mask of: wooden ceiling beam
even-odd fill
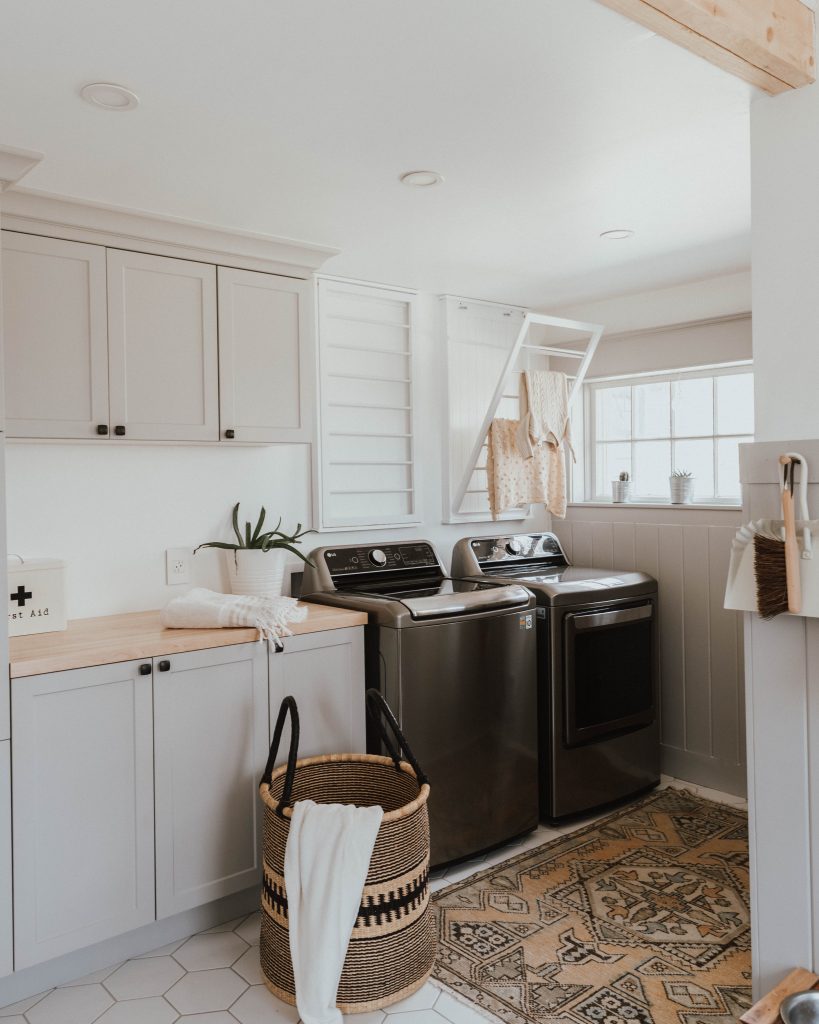
[[[773,95],[815,82],[815,49],[814,12],[799,0],[598,0],[603,4],[727,71]]]

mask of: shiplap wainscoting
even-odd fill
[[[636,569],[650,574],[659,580],[661,682],[662,772],[701,785],[742,796],[746,791],[742,618],[739,613],[724,611],[723,600],[731,542],[741,517],[737,510],[616,509],[574,506],[564,521],[553,520],[553,527],[574,564],[625,570]]]

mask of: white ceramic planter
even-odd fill
[[[266,552],[256,549],[242,549],[224,552],[226,560],[231,590],[233,594],[268,597],[281,595],[284,573],[286,551],[281,548],[275,548]]]
[[[670,492],[670,499],[672,504],[686,504],[691,503],[693,499],[695,479],[692,477],[677,477],[669,476]]]
[[[631,481],[618,481],[612,481],[612,499],[613,503],[625,503],[629,501],[630,495]]]

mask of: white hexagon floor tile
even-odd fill
[[[189,972],[166,993],[167,1000],[182,1014],[202,1013],[207,1011],[226,1010],[241,996],[248,984],[229,968]]]
[[[251,985],[263,984],[265,979],[260,964],[260,955],[258,946],[252,946],[232,965],[232,969]]]
[[[387,1007],[385,1012],[389,1015],[432,1008],[440,994],[440,990],[427,981],[422,987],[410,996]]]
[[[440,1017],[454,1024],[487,1024],[487,1017],[461,1000],[457,999],[446,990],[442,990],[435,1006],[435,1011],[439,1016],[438,1024],[442,1024]],[[401,1024],[410,1024],[402,1021]]]
[[[189,1015],[179,1018],[178,1024],[237,1024],[236,1019],[228,1010]]]
[[[92,985],[55,989],[25,1013],[30,1024],[92,1024],[114,1001],[108,992],[100,985]]]
[[[231,1008],[232,1015],[242,1024],[298,1024],[298,1013],[296,1008],[279,1000],[263,985],[256,985],[247,989],[241,997]]]
[[[166,992],[186,973],[174,958],[170,956],[142,959],[129,960],[106,978],[104,984],[106,989],[118,1000],[123,1000],[161,996]]]
[[[0,1009],[0,1020],[2,1024],[6,1024],[5,1018],[17,1016],[23,1014],[46,996],[52,990],[47,990],[40,993],[4,1007]]]
[[[118,1002],[111,1006],[94,1024],[173,1024],[178,1018],[177,1011],[162,996]]]
[[[251,945],[258,945],[260,940],[260,934],[261,916],[260,912],[256,912],[245,919],[234,931],[238,936]]]
[[[226,932],[212,932],[197,935],[189,939],[172,955],[187,971],[198,971],[229,967],[239,959],[248,948],[248,944],[232,931]]]

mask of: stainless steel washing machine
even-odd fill
[[[531,592],[513,582],[463,581],[448,577],[435,550],[427,541],[319,548],[309,555],[316,568],[306,568],[301,591],[305,599],[366,611],[370,621],[365,628],[367,685],[379,688],[396,713],[416,757],[431,781],[429,809],[433,866],[467,858],[536,828],[538,820],[537,700],[535,608]],[[377,736],[368,733],[368,750],[382,752]]]
[[[516,581],[533,591],[537,600],[540,794],[541,816],[549,822],[572,817],[650,789],[660,781],[658,678],[657,582],[646,573],[570,566],[557,537],[552,532],[463,539],[454,546],[452,568],[453,575],[505,582]]]

